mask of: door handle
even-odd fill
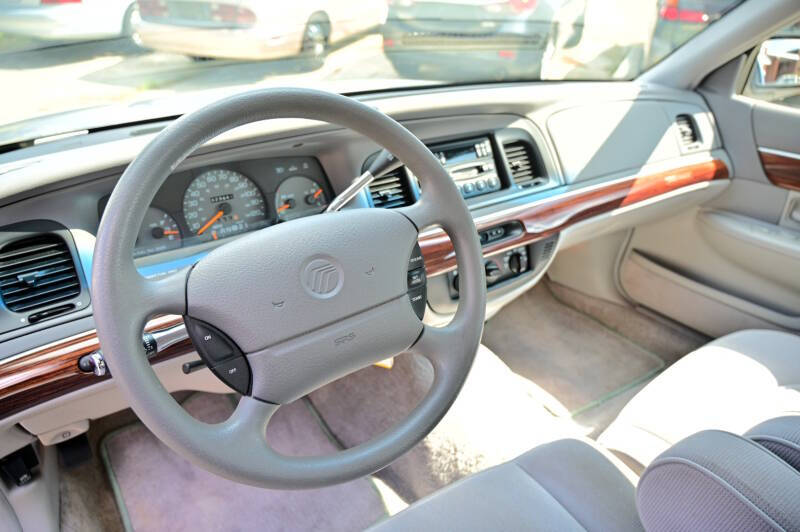
[[[800,200],[795,200],[792,205],[789,212],[789,216],[791,220],[799,224],[800,224]]]

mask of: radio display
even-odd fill
[[[438,152],[437,155],[439,159],[443,164],[448,165],[458,164],[475,160],[478,158],[474,145],[469,145],[467,146],[457,147]]]
[[[467,141],[460,142],[442,146],[437,149],[434,147],[436,156],[444,166],[449,167],[478,160],[492,155],[489,139],[484,137]]]

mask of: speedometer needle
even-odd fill
[[[203,233],[224,215],[224,211],[220,210],[210,219],[197,231],[197,235],[201,235]]]

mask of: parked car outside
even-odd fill
[[[606,0],[567,0],[555,16],[553,38],[549,43],[543,60],[542,79],[597,79],[601,78],[628,79],[635,77],[683,44],[740,2],[740,0],[616,0],[612,9]]]
[[[386,55],[400,75],[404,77],[431,77],[453,81],[474,79],[477,71],[484,77],[488,74],[496,80],[512,79],[517,77],[538,76],[542,55],[549,37],[554,13],[563,0],[389,0],[389,13],[383,29],[383,47]]]
[[[753,67],[749,82],[743,91],[744,95],[771,102],[800,108],[800,21],[782,30],[761,45]]]
[[[142,17],[139,33],[142,45],[155,50],[182,54],[195,57],[253,60],[271,59],[301,55],[313,58],[321,58],[332,44],[380,26],[385,20],[387,10],[385,0],[366,0],[362,2],[307,0],[277,3],[258,0],[232,0],[228,3],[206,0],[138,0]]]
[[[658,17],[653,38],[653,45],[649,61],[653,65],[679,45],[685,42],[703,29],[710,23],[718,19],[737,3],[730,0],[658,0]]]
[[[122,36],[136,38],[136,30],[139,20],[138,6],[134,0],[0,0],[0,32],[21,35],[47,41],[80,41],[112,38]]]

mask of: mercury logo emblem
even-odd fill
[[[343,283],[343,274],[342,269],[335,260],[327,258],[322,258],[318,257],[308,262],[302,272],[301,282],[310,295],[319,298],[328,298],[332,297],[338,293]]]

